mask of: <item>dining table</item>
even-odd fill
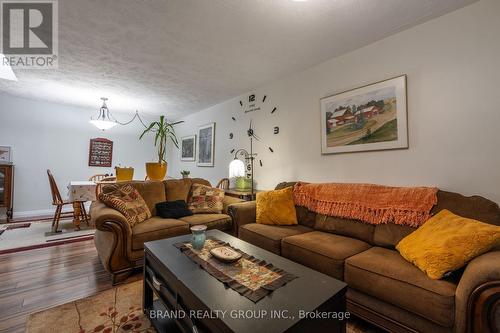
[[[71,181],[68,185],[68,200],[72,203],[74,212],[73,215],[73,222],[76,230],[80,230],[80,226],[81,222],[85,222],[89,225],[89,217],[82,203],[97,200],[96,192],[97,184],[92,181]]]

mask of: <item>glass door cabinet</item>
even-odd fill
[[[6,208],[7,221],[10,221],[12,218],[13,208],[12,210],[13,202],[13,165],[5,164],[0,164],[0,208]]]

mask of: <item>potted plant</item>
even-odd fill
[[[154,142],[155,147],[158,147],[158,162],[150,162],[146,163],[146,173],[150,180],[163,180],[167,171],[167,163],[165,158],[167,141],[169,139],[178,149],[178,141],[172,124],[165,121],[165,116],[161,115],[159,120],[151,123],[143,132],[140,137],[141,140],[146,133],[154,133],[155,137]]]
[[[190,173],[191,172],[187,170],[183,170],[180,172],[183,178],[189,178]]]

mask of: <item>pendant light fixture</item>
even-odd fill
[[[97,127],[99,129],[104,131],[105,130],[110,129],[117,125],[118,124],[116,121],[112,121],[110,117],[110,113],[108,108],[106,104],[107,99],[106,97],[102,97],[103,104],[99,110],[99,115],[96,120],[91,117],[90,123]]]
[[[144,123],[139,114],[137,110],[135,114],[129,121],[123,123],[117,120],[108,109],[106,102],[109,99],[105,97],[101,97],[103,103],[99,111],[99,115],[95,120],[92,116],[89,122],[99,129],[104,131],[112,128],[117,125],[127,125],[133,122],[137,118],[145,129],[149,127]],[[176,121],[178,122],[168,123],[172,126],[185,122],[183,121]]]

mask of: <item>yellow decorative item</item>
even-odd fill
[[[396,248],[405,259],[412,263],[424,272],[432,279],[440,279],[447,273],[458,269],[477,256],[489,251],[500,242],[500,227],[484,223],[479,221],[458,216],[447,210],[442,210],[423,225],[415,231],[403,239],[397,244]]]
[[[164,179],[167,172],[167,163],[163,162],[164,163],[146,163],[146,172],[149,179],[159,181]]]
[[[276,225],[294,225],[298,224],[296,215],[296,211],[293,196],[293,187],[289,187],[284,189],[257,193],[256,202],[256,222],[261,224]]]
[[[123,181],[131,181],[133,178],[134,172],[134,168],[127,168],[115,167],[116,179],[118,182]]]

